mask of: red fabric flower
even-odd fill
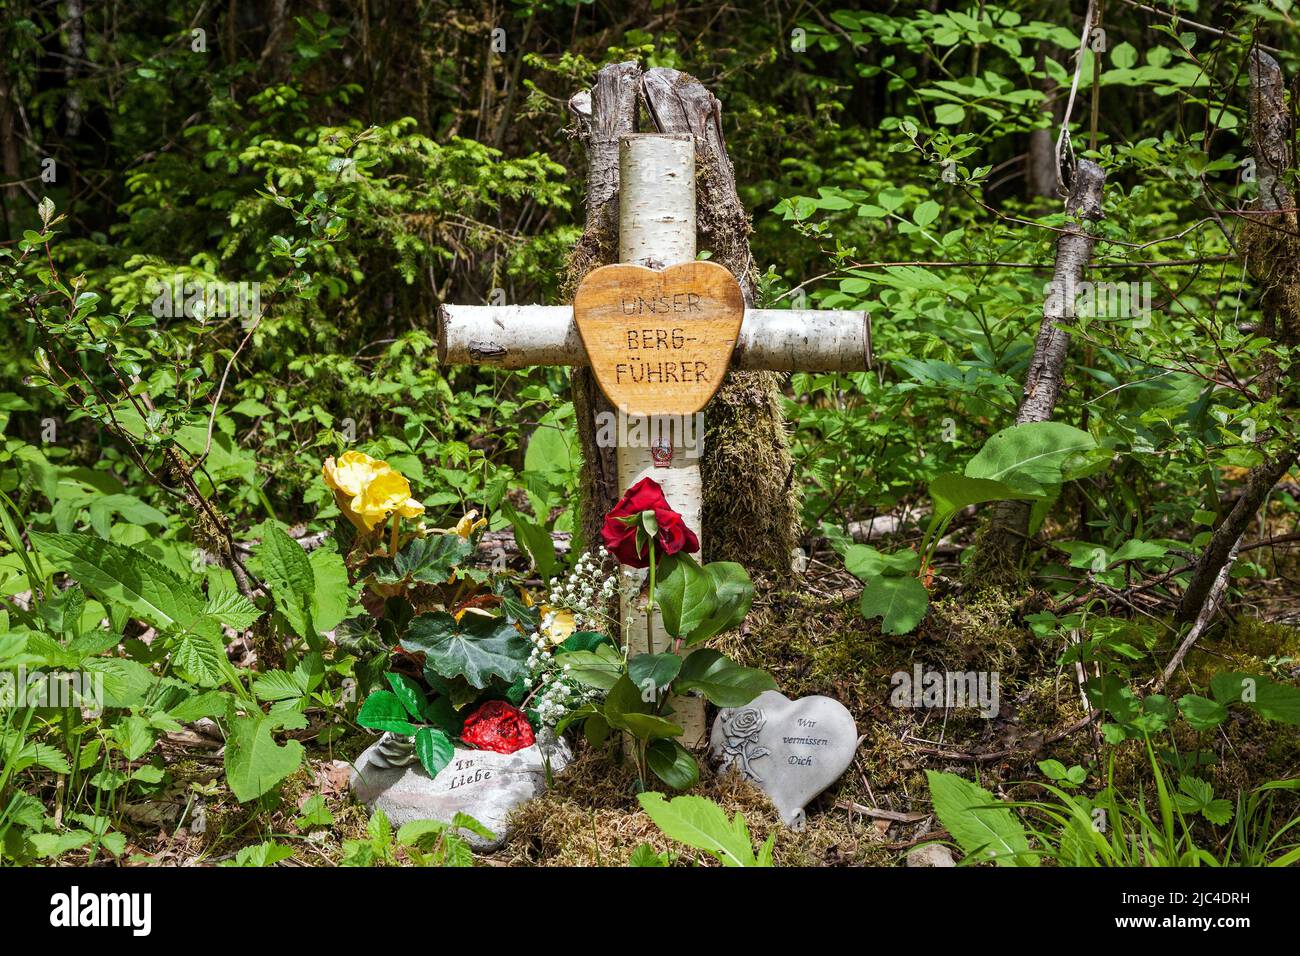
[[[485,703],[465,719],[461,736],[464,743],[480,749],[509,754],[535,744],[534,734],[527,718],[523,712],[504,701],[497,700]]]
[[[650,478],[644,478],[629,489],[606,517],[601,533],[606,548],[624,565],[637,568],[645,568],[649,566],[650,543],[643,540],[638,551],[637,536],[639,522],[628,522],[619,519],[637,515],[645,511],[653,512],[658,528],[657,534],[651,539],[655,552],[656,564],[665,557],[683,551],[690,553],[699,552],[700,546],[696,534],[685,525],[681,515],[669,506],[658,483]]]

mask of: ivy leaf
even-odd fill
[[[414,539],[401,548],[396,556],[373,559],[367,563],[364,570],[373,575],[378,584],[393,585],[410,581],[435,585],[445,583],[451,578],[454,571],[473,550],[473,544],[454,533]]]
[[[463,676],[473,688],[484,689],[493,677],[498,677],[508,684],[526,675],[529,644],[516,628],[501,618],[466,614],[459,623],[445,611],[421,614],[412,620],[400,642],[405,650],[425,653],[426,667],[446,679]]]

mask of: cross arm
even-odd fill
[[[479,306],[443,305],[440,310],[437,337],[439,360],[444,364],[475,364],[514,369],[537,365],[585,366],[588,360],[570,306],[517,305],[513,306]],[[865,371],[872,366],[870,315],[864,311],[778,310],[748,309],[731,360],[731,368],[746,370],[829,372]]]

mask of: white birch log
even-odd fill
[[[584,367],[589,363],[569,306],[522,305],[508,306],[445,305],[441,308],[438,335],[439,359],[444,364],[475,364],[511,369],[542,365]],[[832,372],[864,371],[871,367],[869,315],[862,311],[774,310],[747,310],[731,362],[732,369],[777,371]]]
[[[694,139],[687,135],[640,134],[620,139],[620,206],[619,261],[659,269],[696,258]],[[620,494],[646,476],[659,483],[670,506],[681,514],[686,525],[700,535],[703,492],[698,457],[689,457],[677,449],[666,467],[655,467],[649,442],[638,445],[619,445],[617,452]],[[671,648],[673,639],[667,634],[657,609],[647,621],[646,598],[641,592],[648,572],[624,568],[620,604],[623,639],[630,656],[642,653],[661,653]],[[688,749],[700,749],[707,738],[704,699],[684,696],[672,698],[672,720],[685,729],[680,741]]]

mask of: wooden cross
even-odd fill
[[[443,364],[479,364],[511,369],[540,365],[591,367],[603,391],[629,426],[616,429],[619,493],[648,475],[660,484],[669,503],[699,536],[701,529],[702,488],[699,464],[703,435],[699,429],[692,455],[674,443],[690,426],[682,420],[703,408],[728,369],[821,372],[864,371],[871,365],[869,319],[864,311],[772,310],[745,309],[737,281],[720,265],[696,261],[695,139],[689,134],[632,134],[619,139],[619,265],[602,267],[587,275],[575,295],[575,306],[442,306],[437,348]],[[620,609],[622,636],[630,654],[644,653],[648,642],[641,588],[646,572],[625,568]],[[702,697],[675,700],[673,718],[685,728],[682,744],[696,750],[708,741]],[[657,615],[651,628],[656,651],[672,644]]]

